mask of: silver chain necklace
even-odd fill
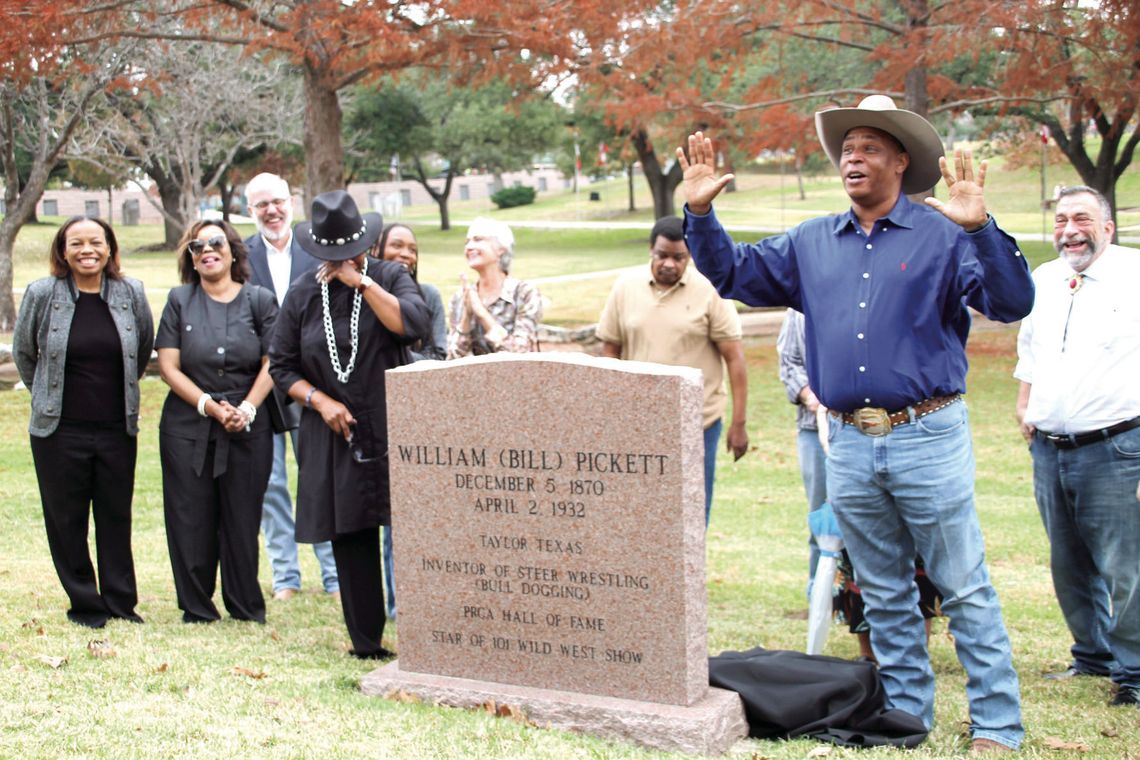
[[[321,282],[321,289],[323,316],[323,324],[330,361],[339,382],[346,383],[354,369],[359,343],[359,317],[361,308],[362,294],[358,289],[355,293],[353,299],[353,305],[350,322],[351,352],[347,367],[342,370],[335,338],[329,304],[328,282]]]

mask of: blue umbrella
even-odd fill
[[[826,502],[817,509],[808,513],[809,527],[819,547],[820,557],[812,583],[809,607],[807,654],[819,654],[823,651],[832,617],[832,599],[837,563],[844,546],[842,535],[830,503]]]

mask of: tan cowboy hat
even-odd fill
[[[922,193],[934,186],[941,176],[938,159],[945,154],[942,141],[935,129],[927,120],[913,112],[897,108],[891,98],[884,95],[872,95],[865,98],[854,108],[836,108],[815,113],[815,122],[820,141],[832,164],[839,168],[842,144],[847,132],[856,127],[869,127],[881,130],[896,138],[910,157],[910,163],[903,176],[902,191],[908,194]]]

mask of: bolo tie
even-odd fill
[[[1074,296],[1081,288],[1086,276],[1082,273],[1073,273],[1067,280],[1067,286],[1070,296]],[[1071,298],[1062,340],[1062,352],[1064,352],[1066,343],[1068,328],[1075,299]]]

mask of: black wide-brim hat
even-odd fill
[[[353,258],[371,248],[379,238],[383,224],[382,215],[372,212],[361,215],[353,198],[344,189],[319,194],[313,201],[309,221],[296,225],[295,234],[299,245],[307,252],[319,259],[327,261],[342,261]]]

